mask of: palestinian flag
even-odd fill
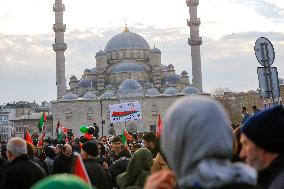
[[[37,145],[37,147],[42,147],[43,144],[43,140],[45,136],[45,133],[43,132],[40,140]]]
[[[38,124],[38,128],[40,132],[41,130],[42,132],[44,124],[47,120],[45,112],[43,112],[42,116]]]
[[[28,142],[32,144],[33,144],[33,141],[28,131],[26,131],[25,136],[25,138],[24,139]]]
[[[132,136],[130,135],[129,134],[124,128],[123,133],[126,139],[126,141],[131,140],[132,140]]]
[[[71,174],[73,174],[79,177],[87,183],[90,187],[91,189],[92,187],[91,182],[85,167],[81,157],[79,153],[75,152],[74,153],[73,161],[72,163]]]
[[[68,129],[62,126],[62,125],[59,121],[58,119],[57,128],[56,126],[57,139],[61,141],[65,135],[67,133]]]
[[[123,130],[122,139],[122,143],[129,152],[130,152],[130,150],[127,143],[127,136],[128,138],[131,137],[125,129]]]

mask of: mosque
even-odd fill
[[[55,14],[55,23],[53,27],[55,34],[55,44],[53,44],[53,48],[56,53],[56,70],[57,92],[57,100],[52,102],[54,134],[58,120],[65,127],[73,130],[77,137],[82,135],[79,131],[80,125],[91,125],[95,122],[100,128],[100,135],[107,135],[111,130],[116,132],[116,134],[120,134],[124,128],[132,132],[155,131],[159,113],[163,117],[166,110],[180,96],[198,94],[202,91],[201,81],[196,82],[200,86],[194,86],[190,83],[187,71],[182,71],[179,76],[175,71],[173,64],[165,65],[161,63],[161,51],[156,47],[151,48],[146,40],[140,35],[131,31],[126,25],[122,32],[112,37],[106,44],[105,48],[96,53],[96,63],[94,67],[85,69],[81,79],[73,75],[69,81],[69,89],[66,89],[65,70],[65,61],[64,52],[67,48],[67,44],[64,41],[64,34],[66,26],[63,22],[63,12],[65,8],[61,0],[56,0],[53,7]],[[142,119],[120,123],[110,124],[110,115],[109,105],[119,104],[123,102],[132,102],[137,100],[141,106]],[[197,45],[200,49],[201,41],[201,37],[192,35],[188,43],[193,47],[192,52],[196,50]],[[199,23],[194,24],[193,20],[189,25],[199,27]],[[196,7],[196,0],[193,0],[191,6]],[[197,76],[197,80],[201,78],[201,73]],[[197,56],[192,56],[193,60]],[[201,67],[197,62],[197,66]]]

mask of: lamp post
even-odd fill
[[[102,106],[102,99],[101,97],[99,101],[100,103],[100,109],[101,115],[100,113],[101,117],[101,121],[102,133],[102,138],[103,136],[103,125],[105,124],[105,120],[103,120]]]

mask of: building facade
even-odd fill
[[[42,112],[34,113],[35,112],[28,114],[20,116],[10,120],[10,121],[13,125],[14,129],[14,136],[17,137],[24,138],[25,132],[26,131],[28,131],[30,134],[31,135],[36,132],[40,132],[38,130],[38,124],[40,119],[42,115]],[[45,138],[52,137],[53,123],[53,119],[51,114],[47,113],[47,120],[45,123],[46,130],[45,134]]]
[[[7,141],[12,137],[13,133],[13,125],[10,121],[14,116],[15,118],[15,111],[14,109],[4,108],[0,108],[0,141]]]

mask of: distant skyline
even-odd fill
[[[103,1],[95,0],[62,0],[66,8],[64,15],[64,23],[68,26],[65,35],[65,40],[68,46],[66,53],[66,81],[73,75],[80,79],[85,68],[95,68],[95,53],[99,50],[104,48],[108,40],[113,36],[121,32],[126,21],[130,31],[137,33],[145,38],[151,47],[155,44],[162,52],[162,64],[173,64],[179,75],[183,69],[188,72],[191,80],[191,67],[190,48],[187,42],[190,30],[186,23],[189,18],[189,12],[185,0],[146,0],[142,1],[134,0],[107,0]],[[198,9],[198,16],[201,20],[200,34],[203,39],[203,44],[201,48],[201,54],[203,74],[203,86],[205,92],[211,92],[217,88],[228,88],[234,91],[242,91],[255,90],[258,86],[256,70],[260,65],[256,60],[253,49],[255,40],[262,36],[267,37],[273,43],[276,55],[274,66],[278,68],[279,77],[284,77],[284,65],[282,64],[284,47],[284,0],[201,0]],[[51,45],[54,41],[54,33],[52,29],[54,22],[54,13],[52,9],[55,0],[42,1],[36,0],[0,0],[0,82],[1,89],[0,96],[0,104],[21,100],[41,102],[56,100],[55,69],[55,54]]]

